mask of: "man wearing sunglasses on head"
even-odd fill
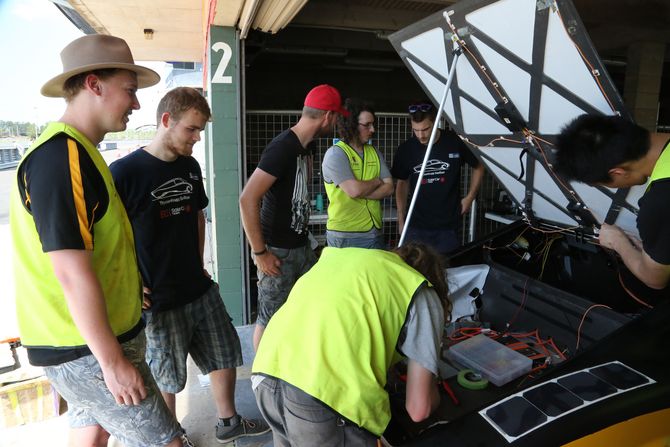
[[[395,155],[391,172],[396,181],[396,198],[398,214],[398,232],[402,233],[405,224],[409,225],[405,237],[405,241],[419,241],[431,246],[444,255],[461,245],[458,235],[462,215],[468,212],[480,186],[483,176],[484,168],[454,131],[438,129],[412,215],[407,223],[407,212],[419,175],[436,116],[437,110],[428,100],[412,103],[408,109],[410,116],[413,136],[399,146]],[[459,188],[461,168],[463,161],[474,168],[467,194],[461,200]]]

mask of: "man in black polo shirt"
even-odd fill
[[[397,179],[396,192],[396,199],[398,215],[398,231],[400,235],[405,225],[409,225],[405,236],[406,241],[419,241],[431,246],[444,255],[461,245],[458,235],[462,215],[468,212],[481,184],[484,168],[456,134],[449,130],[438,129],[410,222],[406,221],[408,209],[418,178],[436,116],[436,110],[432,104],[426,100],[409,106],[413,136],[399,146],[395,155],[391,174]],[[474,168],[467,195],[460,199],[460,172],[463,161]]]

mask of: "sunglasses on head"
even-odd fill
[[[409,106],[408,109],[409,113],[423,112],[427,112],[431,110],[433,106],[432,104],[428,104],[424,103],[422,104],[414,104]]]

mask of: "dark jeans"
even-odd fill
[[[415,241],[417,242],[421,242],[437,250],[440,254],[445,255],[461,246],[461,244],[456,231],[445,229],[446,230],[439,229],[435,230],[431,229],[420,229],[409,227],[407,230],[405,238],[405,242]]]
[[[274,447],[342,447],[346,446],[355,447],[377,447],[377,438],[367,431],[343,419],[340,415],[317,400],[299,389],[279,379],[266,377],[254,391],[259,408],[263,416],[272,429]]]

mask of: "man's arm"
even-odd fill
[[[333,183],[344,191],[350,198],[366,198],[378,188],[382,186],[383,181],[379,178],[364,181],[356,179],[351,168],[348,158],[343,150],[337,146],[333,146],[325,152],[322,164],[322,170],[324,181],[328,183]]]
[[[197,218],[198,224],[198,236],[199,250],[201,261],[204,268],[204,256],[205,234],[206,222],[203,210],[199,210]]]
[[[624,233],[622,229],[614,225],[603,224],[600,231],[599,239],[601,246],[614,250],[619,254],[627,268],[639,279],[649,287],[655,289],[663,289],[667,285],[670,278],[670,265],[661,264],[655,261],[643,250],[641,245],[637,241],[633,241]]]
[[[402,233],[404,227],[407,209],[407,201],[409,185],[409,181],[407,180],[397,179],[396,187],[395,192],[397,211],[398,235]]]
[[[377,178],[365,181],[361,180],[357,180],[352,178],[341,182],[338,186],[351,198],[366,198],[378,189],[382,187],[384,183],[381,179]]]
[[[409,311],[409,315],[404,327],[405,334],[398,348],[408,359],[408,368],[406,394],[406,409],[413,421],[420,421],[428,417],[435,408],[439,405],[440,397],[434,378],[438,372],[440,344],[444,326],[444,311],[437,294],[424,283],[416,293]]]
[[[249,179],[240,196],[239,202],[242,222],[245,233],[251,247],[252,252],[263,252],[266,248],[266,243],[263,236],[260,219],[260,203],[264,195],[276,181],[276,177],[258,168],[256,168]],[[274,254],[269,251],[265,251],[262,255],[255,255],[255,263],[260,271],[268,275],[273,276],[277,276],[281,273],[280,268],[281,262]]]
[[[393,180],[390,172],[383,155],[378,149],[375,149],[375,152],[379,160],[380,166],[380,170],[379,177],[382,181],[382,184],[379,186],[372,192],[365,197],[367,199],[376,200],[380,200],[393,194],[394,189]]]
[[[206,220],[205,215],[203,210],[199,210],[198,215],[198,231],[199,241],[198,239],[200,257],[203,269],[203,272],[206,277],[211,278],[210,274],[205,267],[204,251],[206,235]]]
[[[102,369],[105,382],[118,404],[137,405],[147,396],[143,380],[139,372],[125,357],[116,337],[110,327],[102,289],[92,266],[92,252],[84,250],[73,250],[69,249],[47,252],[56,276],[63,290],[68,307],[74,322]]]
[[[406,392],[406,409],[409,415],[414,422],[419,422],[428,418],[433,411],[439,406],[440,401],[440,397],[433,374],[418,363],[412,359],[408,359],[408,368]]]
[[[387,177],[382,179],[381,178],[382,184],[378,186],[375,190],[365,197],[367,199],[376,200],[380,200],[393,194],[394,189],[393,182],[391,177]]]
[[[463,215],[469,211],[473,201],[474,201],[481,185],[484,174],[484,166],[481,162],[476,168],[473,168],[473,170],[468,190],[468,194],[461,200],[461,214]]]

